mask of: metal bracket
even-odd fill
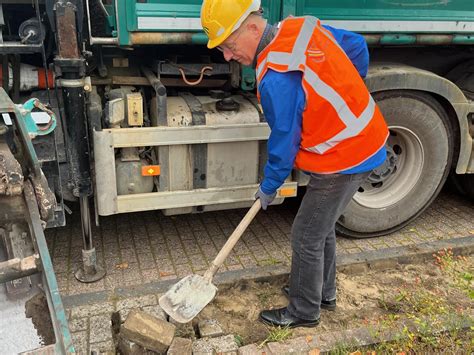
[[[193,158],[193,188],[196,189],[206,188],[207,174],[207,144],[195,144],[191,146]],[[200,101],[193,95],[187,92],[184,92],[179,94],[184,100],[188,106],[191,112],[193,125],[206,125],[206,118]]]

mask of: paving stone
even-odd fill
[[[278,342],[272,342],[266,344],[271,354],[307,354],[310,349],[308,343],[304,337],[298,337],[300,338],[291,339],[282,343]]]
[[[123,338],[123,337],[119,336],[118,343],[118,348],[120,351],[122,355],[148,355],[156,354],[156,352],[150,351],[135,343]]]
[[[323,332],[325,333],[321,333],[316,336],[312,337],[312,339],[306,344],[308,345],[310,349],[318,349],[322,352],[327,352],[334,348],[336,344],[336,340],[334,336],[333,337],[333,332]]]
[[[77,318],[75,319],[71,319],[68,324],[70,332],[75,332],[83,330],[86,330],[88,325],[88,318]]]
[[[233,335],[227,335],[223,336],[214,338],[202,338],[193,342],[192,350],[193,348],[193,355],[211,355],[216,353],[221,354],[238,355],[238,346]]]
[[[148,349],[159,352],[165,352],[171,344],[173,338],[175,334],[176,327],[174,325],[150,315],[142,311],[133,310],[128,316],[120,331],[121,336]]]
[[[192,322],[184,323],[180,323],[176,321],[172,318],[170,316],[169,321],[169,322],[174,325],[175,325],[176,329],[175,336],[180,337],[194,339],[196,339],[196,336],[194,328],[192,324]]]
[[[107,314],[108,315],[90,316],[90,341],[95,343],[102,342],[106,341],[112,338],[111,321],[111,315]]]
[[[104,354],[111,355],[115,354],[115,346],[111,338],[109,340],[101,342],[95,343],[91,343],[90,346],[90,352],[94,351],[99,354]]]
[[[128,298],[124,299],[118,301],[116,306],[117,310],[119,310],[127,308],[136,308],[148,306],[155,305],[158,303],[156,298],[155,295],[151,294],[152,295],[147,295],[139,297]]]
[[[192,340],[179,337],[175,337],[172,342],[167,352],[167,355],[192,355]]]
[[[376,262],[372,263],[369,265],[369,269],[374,270],[382,271],[384,270],[396,268],[397,264],[398,266],[398,261],[395,259],[387,259],[383,260],[377,260]]]
[[[112,313],[114,310],[113,304],[109,302],[102,302],[104,303],[99,303],[72,308],[71,313],[71,317],[74,318],[78,318],[94,316],[103,313]]]
[[[349,266],[345,266],[338,268],[338,271],[344,273],[348,275],[353,274],[362,274],[367,272],[368,271],[368,267],[366,263],[364,261],[364,263],[348,265]]]
[[[156,305],[151,306],[141,307],[141,308],[144,312],[156,317],[157,318],[162,320],[167,321],[167,317],[168,318],[166,314],[161,307],[162,306]]]
[[[126,320],[130,312],[134,309],[137,309],[135,308],[123,308],[118,311],[120,316],[120,319],[122,323]]]
[[[354,343],[360,346],[363,346],[372,344],[376,341],[375,340],[371,333],[369,329],[365,327],[360,328],[345,330],[343,335],[346,340],[348,344]]]
[[[72,340],[76,353],[80,354],[84,354],[87,353],[88,345],[88,332],[86,331],[82,331],[78,332],[75,332],[71,333],[71,336]]]
[[[220,336],[224,334],[221,324],[215,319],[203,319],[205,320],[200,320],[198,324],[199,333],[201,337],[216,337]]]
[[[269,350],[266,346],[261,348],[258,347],[257,344],[249,344],[238,349],[238,355],[266,355],[271,354]]]
[[[217,253],[216,247],[223,244],[243,214],[245,210],[232,210],[207,213],[203,215],[184,215],[179,218],[167,217],[155,212],[146,212],[103,217],[101,221],[101,228],[94,227],[99,260],[112,272],[116,265],[126,261],[134,261],[128,269],[120,270],[120,276],[109,276],[97,283],[85,285],[77,282],[72,272],[81,262],[81,251],[82,244],[80,218],[72,218],[65,228],[45,230],[46,238],[53,260],[54,267],[60,271],[67,264],[70,271],[57,274],[58,283],[63,296],[100,291],[109,291],[119,287],[176,278],[177,274],[181,276],[205,268],[207,262],[213,259]],[[355,241],[338,237],[337,242],[337,255],[359,253],[365,250],[383,250],[384,248],[405,245],[415,245],[421,242],[465,236],[474,231],[474,209],[470,202],[448,191],[443,191],[430,207],[418,218],[400,231],[383,237]],[[258,267],[258,262],[252,252],[257,246],[262,252],[258,258],[265,259],[263,246],[272,258],[285,261],[283,257],[291,257],[290,239],[291,225],[297,209],[284,205],[275,207],[258,217],[250,226],[235,250],[242,268]],[[78,309],[74,309],[73,319],[104,313],[110,313],[114,310],[100,305],[97,310],[80,310],[81,315],[77,317]],[[220,272],[240,268],[239,264],[228,263],[226,268],[221,268]],[[157,268],[154,267],[150,249],[156,259]],[[122,260],[116,256],[122,254],[131,260]],[[180,261],[185,253],[191,260]],[[178,270],[174,270],[174,265],[181,265]],[[132,308],[136,306],[130,305],[122,308]],[[277,256],[279,251],[285,255]],[[78,208],[73,215],[78,215]],[[138,307],[146,306],[141,303]]]

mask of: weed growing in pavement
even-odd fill
[[[340,355],[355,354],[360,353],[361,355],[360,351],[357,351],[357,346],[354,341],[354,343],[350,343],[342,341],[336,343],[335,347],[328,352],[329,355]]]
[[[412,284],[405,284],[396,294],[388,297],[383,292],[378,301],[379,307],[389,313],[380,318],[377,325],[369,328],[371,336],[382,341],[389,334],[393,341],[380,343],[370,348],[382,353],[423,353],[435,351],[471,353],[474,349],[474,341],[472,335],[473,328],[466,331],[465,326],[474,321],[470,316],[466,315],[461,307],[456,305],[446,297],[448,289],[458,289],[474,300],[473,273],[468,267],[467,258],[460,256],[455,257],[451,248],[446,248],[434,254],[435,263],[448,280],[444,286],[445,290],[429,290],[429,285],[424,283],[418,276]]]
[[[465,270],[467,258],[464,256],[458,255],[460,256],[455,257],[451,248],[445,248],[432,255],[435,259],[435,263],[444,273],[449,275],[451,278],[454,286],[459,289],[466,293],[471,300],[474,300],[474,276],[472,270]]]
[[[267,259],[265,259],[259,262],[259,266],[271,266],[279,264],[281,264],[281,260],[280,262],[278,259],[271,257]]]
[[[258,345],[258,348],[262,348],[265,344],[272,342],[280,342],[285,340],[291,337],[292,333],[291,329],[288,327],[273,327],[271,328],[267,328],[269,333],[268,334],[264,341]]]
[[[234,338],[236,343],[239,347],[243,346],[244,342],[243,337],[238,334],[237,334],[233,336],[235,337]]]
[[[267,307],[269,304],[270,299],[275,295],[275,292],[274,292],[270,290],[264,290],[262,291],[257,293],[257,296],[260,302],[260,303],[263,307]]]

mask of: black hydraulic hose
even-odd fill
[[[159,78],[155,76],[151,69],[144,67],[140,68],[154,89],[156,93],[157,97],[158,119],[158,125],[167,125],[167,94],[166,87],[162,83]]]

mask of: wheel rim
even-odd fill
[[[386,144],[387,154],[387,158],[383,165],[374,170],[366,181],[359,189],[354,198],[355,202],[365,207],[377,209],[390,206],[398,202],[410,193],[419,180],[423,169],[424,161],[424,150],[420,139],[415,133],[406,127],[396,126],[390,126],[390,135]]]

